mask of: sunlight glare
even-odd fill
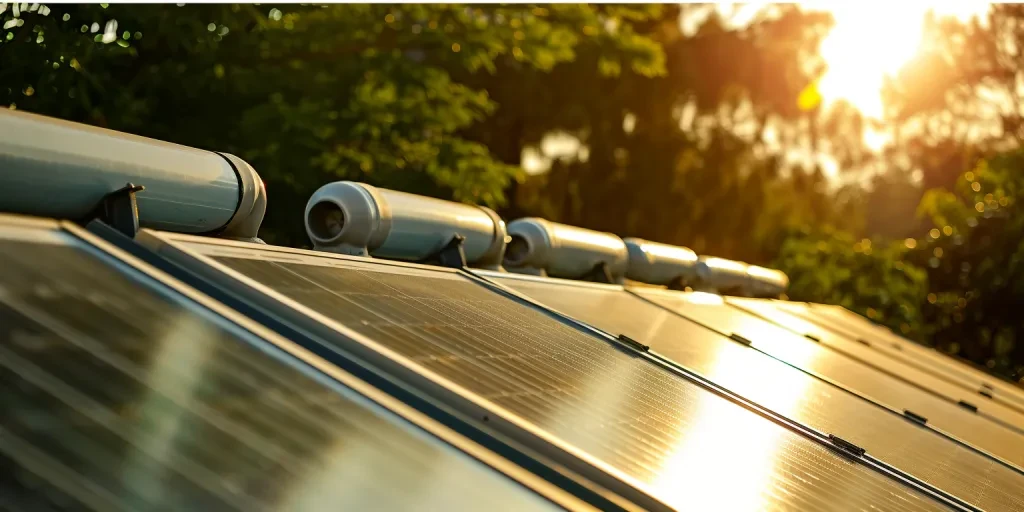
[[[962,20],[984,14],[989,8],[989,3],[964,1],[939,3],[924,3],[917,1],[887,2],[884,9],[855,2],[804,2],[807,8],[832,13],[836,23],[821,44],[820,52],[828,67],[818,86],[826,104],[842,99],[857,107],[866,117],[880,119],[883,115],[881,92],[886,75],[892,75],[916,56],[920,47],[926,13],[932,11],[941,16],[952,16]]]

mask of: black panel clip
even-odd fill
[[[752,341],[736,333],[729,334],[729,338],[743,345],[748,346],[752,346]]]
[[[808,339],[817,343],[820,343],[820,338],[811,334],[804,334],[804,337]]]
[[[632,349],[641,352],[648,352],[650,347],[639,342],[629,337],[624,334],[620,334],[617,336],[617,340]]]
[[[981,388],[983,389],[979,389],[978,393],[983,396],[990,399],[993,399],[994,397],[992,393],[989,389]]]
[[[927,424],[927,418],[913,412],[909,410],[904,410],[903,413],[905,417],[912,421],[923,425]]]
[[[136,185],[129,182],[122,188],[106,194],[95,207],[83,224],[96,219],[100,220],[124,235],[133,238],[138,233],[140,226],[138,207],[135,194],[146,189],[141,185]]]
[[[856,341],[861,344],[870,347],[871,345],[871,343],[869,341],[862,338],[857,338]]]
[[[828,436],[834,446],[838,448],[842,452],[847,455],[857,458],[862,457],[866,452],[866,450],[852,443],[830,433]]]
[[[960,400],[957,404],[964,408],[976,413],[978,412],[978,410],[977,406],[966,401],[962,400]]]
[[[464,248],[465,237],[456,232],[447,243],[437,251],[423,260],[427,263],[435,263],[441,266],[450,268],[461,269],[468,266]]]

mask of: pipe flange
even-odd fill
[[[217,154],[226,159],[235,172],[239,185],[239,201],[234,214],[228,222],[220,231],[220,236],[231,238],[247,240],[258,240],[258,232],[266,211],[267,199],[265,184],[255,170],[246,162],[240,158],[231,154],[218,152]]]

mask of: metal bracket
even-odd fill
[[[140,228],[137,200],[135,194],[146,189],[141,185],[136,185],[129,182],[123,187],[104,196],[90,214],[83,224],[96,219],[101,220],[122,234],[134,239]]]
[[[649,352],[649,346],[643,344],[629,337],[624,334],[619,334],[616,339],[620,342],[626,345],[635,350],[642,352]]]
[[[614,278],[608,265],[605,261],[600,261],[594,265],[591,269],[579,278],[583,280],[609,284],[614,284]]]
[[[963,400],[959,400],[961,401],[958,401],[958,405],[973,412],[977,413],[978,409],[976,405],[970,403]]]
[[[834,446],[836,446],[844,454],[858,458],[862,457],[866,452],[866,450],[852,443],[830,433],[828,436]]]
[[[923,425],[927,424],[927,418],[913,412],[909,410],[904,410],[903,413],[905,417],[914,422]]]
[[[446,267],[460,269],[464,268],[468,266],[465,253],[464,246],[465,237],[456,232],[451,239],[441,248],[436,252],[423,260],[424,263],[435,263],[441,266]]]
[[[733,340],[743,345],[748,346],[752,346],[752,341],[737,333],[731,333],[728,337]]]
[[[677,276],[670,281],[666,286],[670,290],[685,291],[688,286],[687,281],[683,276]]]

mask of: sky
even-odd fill
[[[804,2],[808,8],[819,9],[832,13],[836,23],[822,44],[819,51],[829,67],[819,84],[819,91],[826,103],[843,98],[858,108],[865,116],[880,119],[883,113],[880,93],[885,75],[896,73],[917,54],[921,42],[924,19],[929,9],[942,16],[953,16],[961,20],[982,15],[988,10],[989,3],[966,0],[939,2],[921,2],[917,0],[893,0],[881,5],[856,1],[836,2]]]
[[[821,44],[820,51],[828,67],[817,86],[825,107],[839,100],[844,100],[855,106],[868,118],[881,119],[883,115],[881,92],[885,76],[894,74],[917,54],[921,42],[924,20],[929,11],[963,20],[982,15],[988,10],[990,3],[971,0],[943,0],[924,2],[917,0],[891,0],[887,2],[860,0],[833,1],[812,0],[801,2],[807,9],[825,11],[832,14],[835,24]],[[549,167],[551,158],[567,155],[577,155],[581,148],[578,140],[567,134],[553,134],[545,139],[540,148],[525,150],[523,156],[523,165],[527,172],[536,173],[545,171]],[[767,2],[752,2],[744,4],[720,4],[716,10],[730,22],[737,25],[748,23]],[[885,145],[889,136],[868,127],[864,137],[869,146],[878,149]],[[703,15],[680,20],[684,32],[694,31],[703,19]],[[836,174],[835,164],[825,155],[804,155],[804,157],[821,159],[827,174]]]

